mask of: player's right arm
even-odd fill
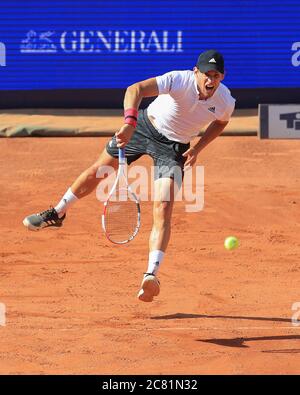
[[[159,95],[159,90],[157,85],[156,78],[151,78],[146,80],[138,82],[128,87],[125,94],[124,101],[124,110],[130,109],[134,108],[134,109],[138,110],[141,102],[144,97],[151,97]],[[129,141],[135,129],[135,127],[129,124],[124,124],[116,134],[116,140],[118,148],[123,148]]]
[[[138,109],[141,102],[144,97],[153,97],[159,95],[159,91],[157,83],[155,78],[151,78],[146,80],[138,82],[128,87],[125,94],[124,101],[124,109],[130,108],[134,108]]]

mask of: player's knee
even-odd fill
[[[86,172],[89,179],[97,179],[100,181],[105,178],[109,176],[113,171],[114,173],[114,168],[110,166],[100,166],[96,163],[89,168],[88,168]]]
[[[86,177],[91,180],[96,178],[98,169],[97,166],[93,165],[89,167],[86,171]]]
[[[162,201],[158,202],[155,202],[154,211],[154,220],[157,222],[167,223],[171,221],[172,205],[173,205],[171,201]]]

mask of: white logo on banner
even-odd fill
[[[4,44],[5,43],[0,42],[0,66],[6,66],[6,48]]]
[[[21,42],[20,51],[23,53],[54,53],[58,52],[58,48],[67,53],[101,53],[105,52],[114,53],[135,53],[139,52],[146,53],[154,52],[161,53],[174,53],[183,52],[183,43],[182,39],[183,35],[182,31],[171,32],[167,31],[156,31],[154,30],[147,32],[139,30],[137,31],[133,30],[129,31],[123,30],[95,31],[65,31],[60,34],[50,31],[39,33],[31,29],[27,34],[26,38]],[[58,36],[56,44],[54,44],[53,35]]]
[[[22,53],[56,53],[57,49],[56,45],[52,42],[51,36],[53,36],[55,32],[50,31],[44,32],[43,32],[39,34],[33,30],[30,30],[27,34],[27,35],[26,39],[22,40],[21,44],[20,49]]]
[[[294,42],[291,47],[292,51],[296,51],[292,56],[291,60],[292,64],[294,67],[298,67],[300,64],[300,42]]]

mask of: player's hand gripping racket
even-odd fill
[[[125,172],[127,166],[125,156],[125,148],[119,148],[119,165],[116,179],[110,192],[107,200],[104,204],[104,211],[102,217],[102,227],[108,239],[115,244],[125,244],[132,240],[138,232],[140,225],[140,205],[138,199],[128,184],[127,176]]]

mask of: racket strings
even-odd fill
[[[124,190],[111,196],[107,203],[104,217],[105,223],[105,228],[107,235],[111,241],[118,243],[126,242],[136,235],[139,225],[139,205],[131,194],[127,191]]]

